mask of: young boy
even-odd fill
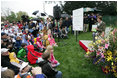
[[[22,41],[20,37],[18,36],[17,35],[16,40],[15,47],[17,48],[16,52],[18,52],[21,46]]]
[[[68,38],[67,31],[66,32],[65,27],[62,27],[61,33],[61,37],[64,38]]]
[[[44,53],[43,52],[42,57],[44,60],[45,61],[41,61],[39,64],[39,65],[42,69],[42,71],[47,77],[48,78],[62,78],[62,72],[60,71],[58,71],[52,67],[50,61],[49,63],[50,57],[50,53]]]
[[[23,43],[21,44],[22,48],[18,51],[17,56],[18,58],[26,62],[27,60],[27,55],[26,51],[27,45],[26,43]]]

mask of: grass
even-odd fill
[[[78,34],[78,41],[76,42],[76,36],[70,33],[69,34],[69,39],[64,39],[63,41],[61,38],[59,43],[57,39],[55,39],[59,46],[54,48],[54,53],[55,57],[60,63],[61,64],[57,67],[57,71],[58,70],[62,71],[63,75],[63,78],[106,78],[110,76],[105,74],[104,74],[99,66],[94,65],[90,59],[84,57],[85,53],[85,51],[80,47],[78,42],[79,42],[79,40],[92,40],[92,33],[90,32],[86,32],[88,33],[82,33]]]

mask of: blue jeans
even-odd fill
[[[66,27],[66,31],[69,32],[69,27]]]
[[[59,70],[55,76],[57,78],[62,78],[62,72],[60,71]]]

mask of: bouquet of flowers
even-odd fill
[[[117,29],[114,29],[110,31],[108,36],[106,37],[105,38],[103,33],[101,36],[99,36],[95,37],[96,41],[95,42],[91,42],[89,45],[90,49],[88,49],[87,53],[85,54],[90,55],[93,57],[94,57],[93,62],[95,64],[100,64],[102,67],[102,71],[106,74],[110,73],[114,75],[116,78],[117,76]]]

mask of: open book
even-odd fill
[[[92,25],[92,31],[95,32],[96,32],[97,25]]]

